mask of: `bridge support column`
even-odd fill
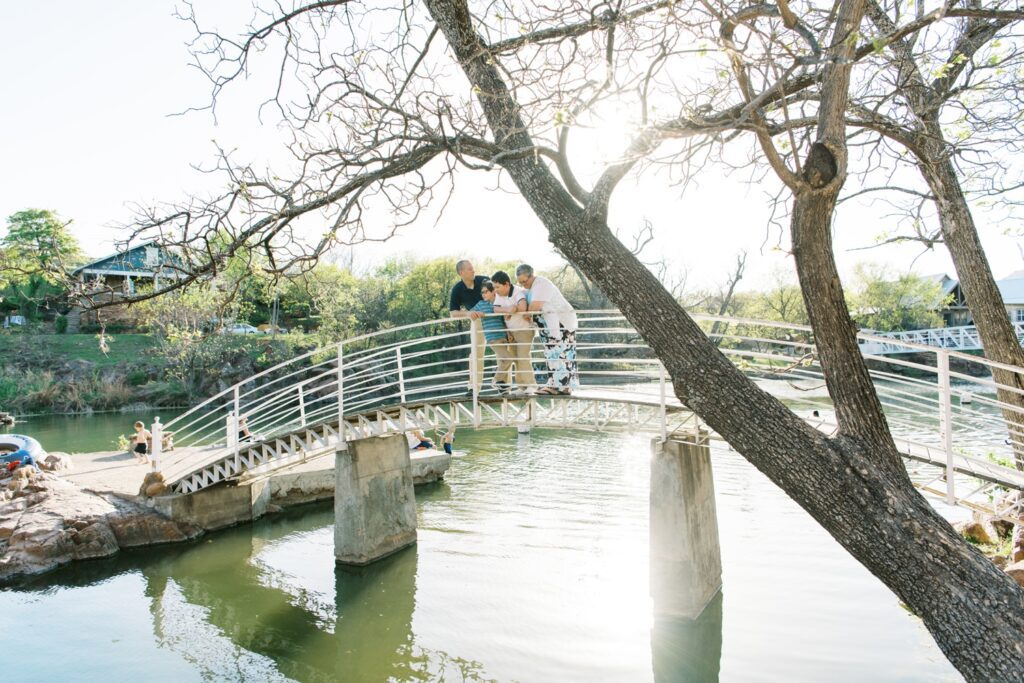
[[[350,441],[335,453],[335,555],[337,563],[349,565],[366,565],[417,542],[416,512],[408,442],[403,434]]]
[[[710,451],[706,432],[701,432],[695,443],[672,439],[662,442],[658,439],[652,441],[650,500],[650,589],[656,615],[697,619],[721,589],[721,560]]]

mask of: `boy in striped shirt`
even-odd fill
[[[493,281],[485,280],[481,285],[482,300],[475,304],[471,310],[485,315],[481,321],[486,344],[492,348],[498,360],[492,386],[503,394],[509,393],[512,377],[512,368],[514,360],[514,354],[509,335],[503,316],[494,314],[495,287]]]

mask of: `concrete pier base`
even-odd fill
[[[268,481],[264,480],[230,485],[220,485],[189,494],[176,494],[156,497],[148,501],[153,508],[175,521],[190,523],[205,530],[210,531],[257,519],[264,514],[271,497],[271,488]]]
[[[710,451],[705,434],[701,433],[694,443],[671,439],[664,443],[654,439],[652,446],[650,499],[650,589],[656,615],[697,619],[721,589],[721,560]]]
[[[348,441],[347,450],[337,450],[335,459],[335,557],[338,564],[365,565],[415,543],[416,539],[416,511],[408,443],[403,434]]]

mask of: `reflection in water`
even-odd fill
[[[129,551],[107,560],[78,563],[0,594],[0,620],[60,644],[60,658],[47,648],[24,648],[4,662],[3,680],[137,680],[174,682],[212,680],[438,680],[737,681],[924,682],[960,680],[920,624],[899,608],[897,600],[778,489],[736,455],[717,450],[713,457],[727,601],[718,595],[698,621],[653,620],[648,588],[649,440],[638,436],[537,431],[526,441],[510,430],[459,434],[466,457],[457,458],[444,483],[417,489],[419,545],[363,570],[336,569],[333,554],[333,507],[329,504],[305,506],[186,544]]]
[[[481,679],[483,665],[439,652],[416,647],[412,630],[418,557],[415,545],[365,568],[334,566],[331,545],[314,541],[331,538],[332,512],[330,508],[276,516],[246,529],[235,529],[215,536],[215,543],[200,543],[181,555],[143,567],[156,637],[210,678],[254,680],[282,677],[304,681],[368,680],[433,680],[447,672],[459,672],[464,680]],[[317,580],[326,577],[324,569],[333,570],[333,596],[325,595]],[[310,583],[304,554],[310,551],[318,567]],[[299,564],[280,566],[280,555],[298,555]]]
[[[723,594],[720,590],[697,620],[659,617],[655,619],[651,634],[651,647],[654,679],[656,683],[718,683],[722,648],[723,612]]]

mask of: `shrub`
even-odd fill
[[[55,332],[58,334],[62,334],[66,333],[68,326],[68,321],[66,316],[62,315],[58,315],[55,320]]]

